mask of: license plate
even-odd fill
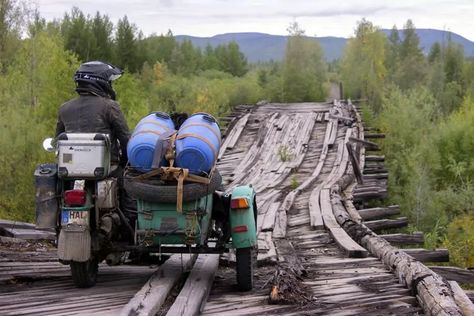
[[[62,224],[75,224],[84,226],[88,226],[89,224],[89,211],[85,210],[86,211],[68,210],[63,210],[62,213]]]

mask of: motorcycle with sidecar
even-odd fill
[[[59,262],[70,266],[73,282],[77,287],[89,287],[96,284],[99,264],[104,260],[110,265],[122,263],[126,254],[158,256],[175,253],[214,253],[235,252],[237,283],[239,290],[250,290],[253,286],[253,271],[256,259],[257,240],[256,235],[257,208],[255,190],[249,186],[238,186],[225,193],[222,189],[222,178],[214,167],[207,178],[190,174],[187,169],[170,166],[157,168],[149,175],[137,173],[131,168],[122,175],[110,161],[110,141],[108,135],[97,133],[63,133],[55,139],[46,139],[43,144],[44,149],[57,153],[57,163],[40,165],[35,172],[36,192],[36,222],[38,229],[56,228]],[[123,187],[136,198],[136,221],[129,221],[119,202],[120,188],[119,181],[123,181]]]

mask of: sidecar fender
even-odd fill
[[[230,214],[230,224],[232,240],[232,246],[237,249],[240,248],[245,248],[257,246],[256,225],[257,212],[255,200],[256,194],[254,189],[249,186],[238,186],[232,190],[229,214]]]

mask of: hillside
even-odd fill
[[[241,50],[246,56],[250,62],[264,62],[272,60],[280,61],[283,58],[287,39],[287,36],[259,33],[228,33],[212,36],[214,37],[196,37],[185,35],[179,35],[175,37],[180,41],[187,39],[197,46],[203,48],[209,44],[212,46],[235,41],[239,44]],[[426,54],[434,42],[446,42],[449,36],[451,36],[451,40],[463,46],[466,56],[474,57],[474,42],[471,41],[457,34],[450,32],[431,29],[417,29],[417,33],[420,38],[420,44]],[[342,54],[347,39],[339,37],[315,37],[320,43],[324,51],[326,59],[330,61],[340,58]],[[388,34],[390,30],[383,29],[383,33]]]

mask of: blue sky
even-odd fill
[[[284,35],[289,24],[296,20],[309,36],[333,36],[348,37],[352,35],[356,22],[364,18],[383,28],[390,28],[395,24],[401,29],[408,18],[412,19],[416,27],[450,30],[474,42],[474,0],[443,1],[439,0],[410,0],[387,1],[361,0],[355,1],[333,0],[273,0],[152,0],[94,0],[36,0],[38,8],[42,16],[49,20],[61,17],[75,5],[86,14],[94,14],[98,11],[109,16],[114,23],[125,15],[143,31],[145,35],[166,33],[170,28],[175,35],[182,34],[198,36],[209,36],[231,32],[259,32]]]

